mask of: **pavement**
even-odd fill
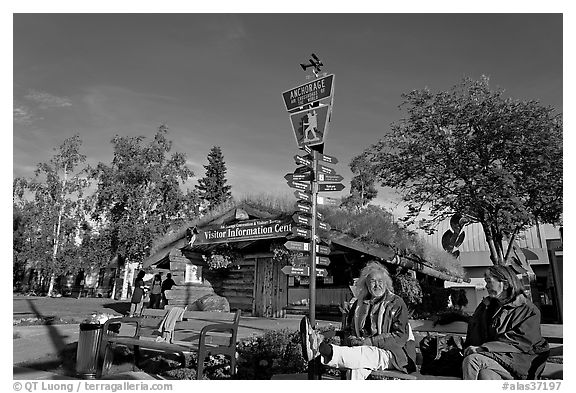
[[[31,362],[57,353],[67,345],[77,342],[79,337],[79,323],[93,313],[103,312],[120,316],[130,306],[127,302],[105,299],[83,298],[79,299],[71,298],[54,298],[15,296],[13,300],[13,314],[14,320],[31,319],[65,320],[72,323],[66,324],[47,324],[31,326],[13,326],[13,379],[67,379],[71,378],[57,374],[25,368],[19,365],[24,362]],[[286,328],[292,330],[298,330],[301,317],[296,315],[283,318],[263,318],[247,316],[242,316],[238,331],[238,340],[255,335],[260,335],[269,330],[276,330]],[[128,372],[126,375],[118,375],[116,379],[149,379],[153,377]],[[337,323],[326,321],[317,321],[319,326],[326,326]]]

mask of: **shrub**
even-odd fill
[[[266,331],[262,336],[255,336],[241,341],[238,345],[238,368],[237,377],[240,379],[270,379],[272,375],[284,373],[301,373],[306,371],[307,363],[302,356],[301,349],[301,343],[299,332],[286,329]]]

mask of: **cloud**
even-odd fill
[[[22,125],[29,125],[33,123],[34,117],[27,106],[19,105],[13,108],[13,119],[14,123]]]
[[[60,108],[65,107],[69,107],[73,105],[70,99],[66,97],[59,97],[46,92],[31,89],[25,96],[25,98],[38,104],[40,109]]]

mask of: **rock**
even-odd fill
[[[198,299],[194,304],[198,310],[203,311],[211,311],[230,312],[230,308],[228,300],[224,297],[213,294],[207,294]]]

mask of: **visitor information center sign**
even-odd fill
[[[260,220],[250,220],[228,225],[223,225],[215,227],[208,227],[200,229],[194,244],[196,245],[232,242],[251,240],[267,239],[284,237],[289,234],[292,234],[292,222],[286,220],[268,219]]]

